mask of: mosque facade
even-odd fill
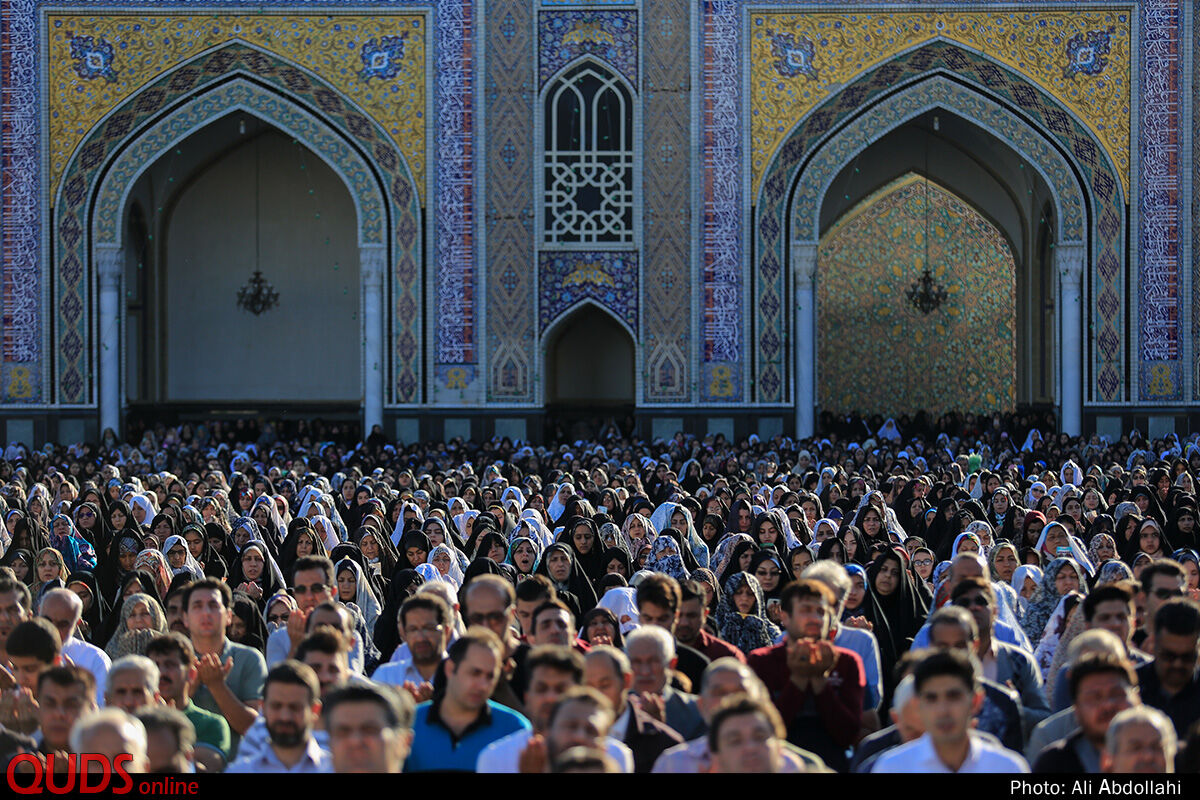
[[[90,438],[134,415],[201,412],[351,415],[404,440],[459,435],[536,438],[547,417],[591,414],[634,417],[646,432],[811,433],[822,411],[884,415],[1055,407],[1067,432],[1184,429],[1200,415],[1200,221],[1194,211],[1200,20],[1191,1],[886,3],[711,0],[445,0],[220,2],[216,0],[2,0],[0,411],[9,439]]]

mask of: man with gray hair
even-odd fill
[[[766,687],[750,667],[731,657],[724,657],[711,662],[702,676],[698,707],[706,726],[726,698],[738,694],[745,694],[756,700],[770,702],[770,697]],[[710,771],[712,758],[707,735],[701,735],[664,751],[655,762],[652,773],[694,774]],[[820,757],[784,741],[783,746],[783,772],[829,772],[828,768]]]
[[[1127,774],[1131,773],[1154,774],[1169,774],[1174,772],[1174,763],[1177,750],[1177,738],[1172,721],[1160,711],[1149,706],[1141,705],[1121,711],[1112,720],[1106,733],[1104,750],[1101,754],[1101,771],[1107,773]]]
[[[666,749],[682,743],[683,739],[676,731],[652,717],[635,703],[629,702],[629,691],[633,684],[633,669],[627,656],[620,649],[607,645],[593,646],[585,659],[584,682],[604,695],[611,702],[616,714],[616,720],[609,732],[609,736],[623,742],[633,754],[635,773],[648,773],[661,753]]]
[[[144,707],[162,705],[162,699],[159,693],[160,674],[156,663],[146,656],[131,654],[120,658],[112,664],[107,676],[106,691],[106,703],[134,715]]]
[[[109,656],[101,649],[85,641],[75,635],[83,613],[83,602],[75,592],[64,588],[48,590],[42,598],[38,612],[40,616],[46,618],[58,631],[63,644],[62,653],[71,663],[86,669],[94,676],[97,690],[97,704],[103,708],[102,687],[106,686],[107,676],[111,663]]]
[[[131,773],[144,773],[148,771],[147,744],[146,730],[141,722],[124,711],[116,708],[106,708],[95,711],[80,718],[72,729],[69,740],[71,752],[78,755],[86,753],[103,755],[114,761],[118,755],[127,754],[132,755],[132,760],[125,765],[126,770]]]
[[[852,587],[851,580],[844,567],[828,559],[813,563],[804,569],[800,577],[816,580],[824,584],[833,592],[838,604],[831,625],[830,637],[834,645],[857,653],[861,658],[866,682],[863,703],[863,727],[867,732],[879,729],[878,709],[883,697],[883,686],[881,670],[881,657],[877,639],[871,631],[839,623]]]
[[[669,685],[669,670],[675,666],[676,658],[674,636],[658,626],[643,626],[630,633],[625,639],[625,650],[633,670],[633,696],[644,711],[663,722],[688,740],[704,733],[706,725],[698,709],[696,696],[676,690]]]

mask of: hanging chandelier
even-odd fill
[[[248,283],[241,287],[238,292],[237,305],[257,316],[277,305],[279,297],[278,291],[262,276],[262,271],[256,269]]]
[[[237,306],[258,316],[278,304],[279,294],[272,284],[264,278],[259,268],[261,244],[260,217],[260,181],[261,177],[260,154],[260,136],[255,139],[255,215],[255,269],[249,282],[238,289]],[[245,134],[245,119],[239,122],[239,133]]]
[[[921,278],[912,284],[906,295],[915,308],[923,314],[928,315],[938,308],[948,297],[948,292],[942,285],[935,282],[930,270],[927,266],[923,271]]]
[[[929,197],[928,164],[929,138],[927,133],[925,139],[924,211],[925,234],[924,239],[925,252],[924,267],[920,279],[912,284],[906,293],[909,300],[920,313],[927,315],[936,310],[949,297],[946,288],[935,281],[930,268],[929,219]],[[933,122],[934,131],[939,130],[939,121],[936,115]]]

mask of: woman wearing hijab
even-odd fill
[[[114,610],[118,623],[105,648],[105,652],[113,660],[132,654],[144,655],[145,646],[154,635],[160,635],[167,632],[166,619],[161,605],[155,597],[147,593],[136,593],[125,598],[119,611]]]
[[[400,541],[399,555],[401,564],[414,569],[422,563],[427,563],[429,553],[433,549],[428,536],[420,530],[413,530],[404,534]]]
[[[233,642],[256,649],[261,653],[265,654],[266,641],[269,635],[263,617],[263,612],[255,600],[241,592],[235,592],[233,596],[233,619],[228,632],[228,638]]]
[[[559,594],[568,593],[578,604],[577,619],[595,607],[597,599],[593,586],[576,561],[572,549],[563,543],[553,543],[542,555],[535,572],[549,578]],[[570,606],[570,600],[563,600]]]
[[[364,617],[368,633],[373,637],[374,628],[381,612],[381,605],[373,590],[370,582],[365,576],[361,566],[353,558],[344,558],[336,563],[335,570],[339,599],[344,603],[352,603],[356,605]]]
[[[477,540],[473,561],[483,558],[490,559],[498,564],[505,563],[508,550],[508,544],[502,535],[494,531],[489,531]]]
[[[157,550],[148,549],[140,552],[134,562],[134,571],[141,571],[152,575],[155,579],[155,587],[158,597],[165,597],[171,580],[171,573],[165,557]]]
[[[1073,591],[1086,590],[1086,577],[1081,567],[1069,558],[1055,558],[1047,566],[1043,573],[1039,592],[1027,605],[1021,625],[1030,642],[1040,642],[1047,629],[1047,624],[1055,612],[1064,596]],[[1015,581],[1018,574],[1014,574]]]
[[[1107,533],[1097,533],[1091,539],[1088,545],[1088,554],[1094,566],[1099,570],[1104,564],[1117,558],[1117,549],[1115,539]]]
[[[93,572],[81,571],[70,575],[65,586],[79,596],[83,606],[79,635],[90,643],[95,644],[98,637],[103,633],[105,620],[109,612],[106,599],[100,590],[97,578]]]
[[[70,572],[61,553],[53,547],[47,547],[38,552],[35,559],[36,573],[36,582],[31,585],[31,592],[36,600],[48,584],[60,582],[63,586]],[[58,588],[56,585],[50,588]]]
[[[107,526],[99,506],[94,503],[83,502],[76,506],[72,513],[72,519],[77,530],[92,546],[95,553],[104,552],[107,548],[109,537],[106,530]]]
[[[846,549],[841,539],[837,538],[830,538],[821,543],[817,552],[817,560],[821,560],[830,559],[841,565],[847,564]]]
[[[868,628],[873,634],[879,647],[881,673],[886,684],[893,681],[888,677],[894,675],[897,657],[888,620],[872,590],[870,578],[866,570],[859,564],[848,564],[845,568],[851,579],[852,586],[840,624],[858,627],[853,621],[859,617],[868,624]]]
[[[367,527],[361,527],[351,536],[351,541],[357,543],[369,570],[380,578],[380,583],[386,583],[388,577],[395,571],[400,558],[391,542],[390,537]]]
[[[187,523],[182,530],[181,534],[191,555],[200,565],[205,577],[211,577],[223,580],[228,576],[228,568],[223,559],[217,553],[210,542],[204,524]]]
[[[745,572],[736,572],[722,585],[723,591],[715,616],[720,638],[736,647],[744,653],[749,653],[756,649],[773,645],[780,635],[780,629],[766,617],[764,599],[762,589],[755,577]]]
[[[95,569],[97,563],[96,555],[91,545],[77,530],[71,518],[64,514],[57,514],[53,518],[48,539],[49,545],[61,553],[70,571]]]
[[[624,649],[624,640],[621,629],[621,625],[614,612],[607,608],[598,606],[585,614],[580,624],[578,638],[592,647],[603,644],[610,645],[619,649]]]
[[[38,583],[36,560],[34,554],[23,548],[12,548],[6,552],[0,562],[0,566],[8,567],[12,569],[17,579],[26,585],[31,587]]]
[[[557,538],[558,542],[567,544],[572,550],[576,560],[590,580],[595,581],[603,574],[602,551],[596,525],[590,518],[576,516],[568,519],[562,531]]]
[[[959,514],[958,502],[951,498],[944,498],[937,505],[936,513],[928,527],[925,537],[930,548],[934,550],[940,560],[949,560],[953,543],[955,539],[961,531],[962,523]]]
[[[901,556],[896,551],[888,551],[876,558],[867,569],[868,581],[879,608],[886,619],[893,648],[898,658],[908,650],[913,639],[924,623],[928,610],[912,581]]]
[[[663,573],[681,582],[690,579],[691,576],[680,555],[681,545],[673,537],[661,535],[651,543],[651,551],[644,568],[649,571]]]
[[[453,549],[448,545],[444,543],[435,546],[428,555],[427,563],[434,565],[442,579],[452,584],[456,591],[462,586],[463,578],[463,571]]]
[[[601,580],[605,575],[614,573],[619,575],[627,581],[636,571],[633,567],[632,557],[624,547],[611,547],[604,551],[602,558],[604,566],[604,574],[600,576]]]
[[[1128,499],[1136,505],[1142,515],[1151,517],[1157,521],[1161,530],[1166,524],[1166,517],[1156,494],[1149,486],[1133,486]]]
[[[162,546],[162,552],[166,557],[172,575],[188,574],[195,580],[201,580],[205,577],[203,568],[190,552],[186,539],[180,535],[173,535],[167,539]]]
[[[743,535],[745,539],[740,539],[734,543],[725,562],[724,570],[719,577],[722,587],[726,584],[731,576],[739,572],[748,572],[754,555],[758,550],[757,544],[747,535]]]
[[[987,515],[986,519],[994,530],[996,538],[1012,541],[1016,534],[1017,521],[1021,511],[1012,501],[1012,497],[1008,489],[1004,487],[999,487],[992,494],[988,502]]]
[[[280,546],[278,564],[282,575],[290,575],[297,559],[304,556],[317,556],[328,557],[328,552],[326,548],[324,538],[317,533],[311,520],[304,518],[296,518],[289,524],[286,538]]]
[[[233,566],[230,581],[231,588],[248,596],[259,606],[259,614],[264,609],[266,599],[286,587],[283,576],[264,542],[258,541],[250,541],[244,546]]]

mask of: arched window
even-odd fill
[[[595,64],[585,63],[568,70],[552,83],[545,96],[543,204],[543,240],[546,245],[633,243],[634,178],[633,97],[619,77]]]

